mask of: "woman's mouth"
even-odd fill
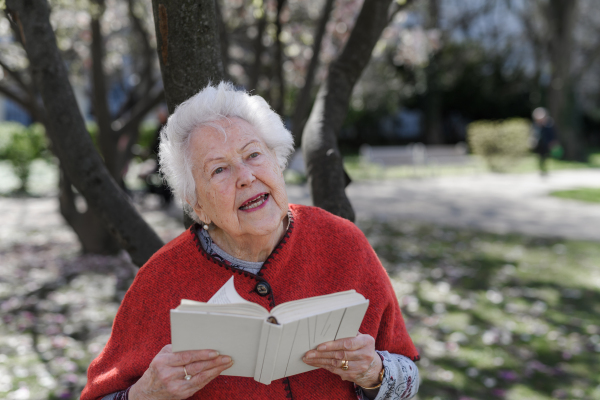
[[[263,194],[253,199],[248,201],[238,208],[241,210],[249,210],[257,208],[264,204],[267,200],[269,196],[269,194]]]

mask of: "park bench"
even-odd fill
[[[405,166],[412,167],[412,171],[409,175],[436,175],[439,169],[446,167],[463,167],[467,168],[476,167],[476,162],[474,157],[468,154],[467,144],[461,143],[454,145],[425,145],[420,143],[403,146],[378,146],[362,145],[359,150],[359,161],[365,165],[365,171],[370,171],[369,166],[376,165],[385,168],[400,166]],[[292,156],[288,165],[288,169],[292,170],[304,175],[306,172],[301,150],[298,148]]]
[[[378,146],[362,145],[359,151],[361,162],[380,165],[386,167],[406,165],[411,166],[423,166],[427,165],[431,166],[454,165],[466,165],[472,162],[472,158],[469,156],[467,147],[463,142],[455,145],[431,145],[427,146],[421,143],[417,143],[405,146]]]

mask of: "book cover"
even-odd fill
[[[301,358],[308,351],[327,341],[356,336],[369,304],[368,300],[353,290],[293,301],[281,304],[269,311],[259,305],[244,299],[236,292],[233,277],[206,303],[183,299],[178,307],[171,311],[171,322],[172,344],[174,352],[189,350],[213,349],[224,355],[230,355],[234,361],[234,365],[223,373],[223,375],[251,377],[264,384],[270,384],[274,380],[317,369],[304,363]]]

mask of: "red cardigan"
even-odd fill
[[[386,272],[362,232],[351,222],[314,207],[291,205],[291,219],[289,228],[282,241],[265,262],[258,275],[245,273],[222,264],[206,254],[198,241],[193,227],[160,249],[139,271],[124,299],[115,318],[111,336],[103,351],[91,364],[88,370],[88,382],[81,396],[82,400],[98,399],[108,394],[125,389],[135,383],[143,374],[156,354],[167,344],[171,343],[170,333],[169,310],[178,306],[182,298],[206,302],[232,275],[236,274],[236,289],[242,297],[270,309],[279,304],[298,299],[354,289],[371,301],[359,331],[376,337],[376,349],[404,355],[416,361],[419,356],[406,330],[396,296]],[[329,399],[355,399],[354,385],[323,369],[319,369],[286,378],[264,385],[250,378],[226,376],[219,376],[194,395],[192,399]],[[259,282],[267,282],[271,291],[263,297],[254,289]]]

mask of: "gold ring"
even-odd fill
[[[342,364],[341,369],[344,370],[344,371],[349,369],[349,361],[345,360],[342,360]]]
[[[184,378],[185,380],[189,380],[193,377],[192,376],[188,374],[186,369],[184,365],[183,367],[185,375]]]

